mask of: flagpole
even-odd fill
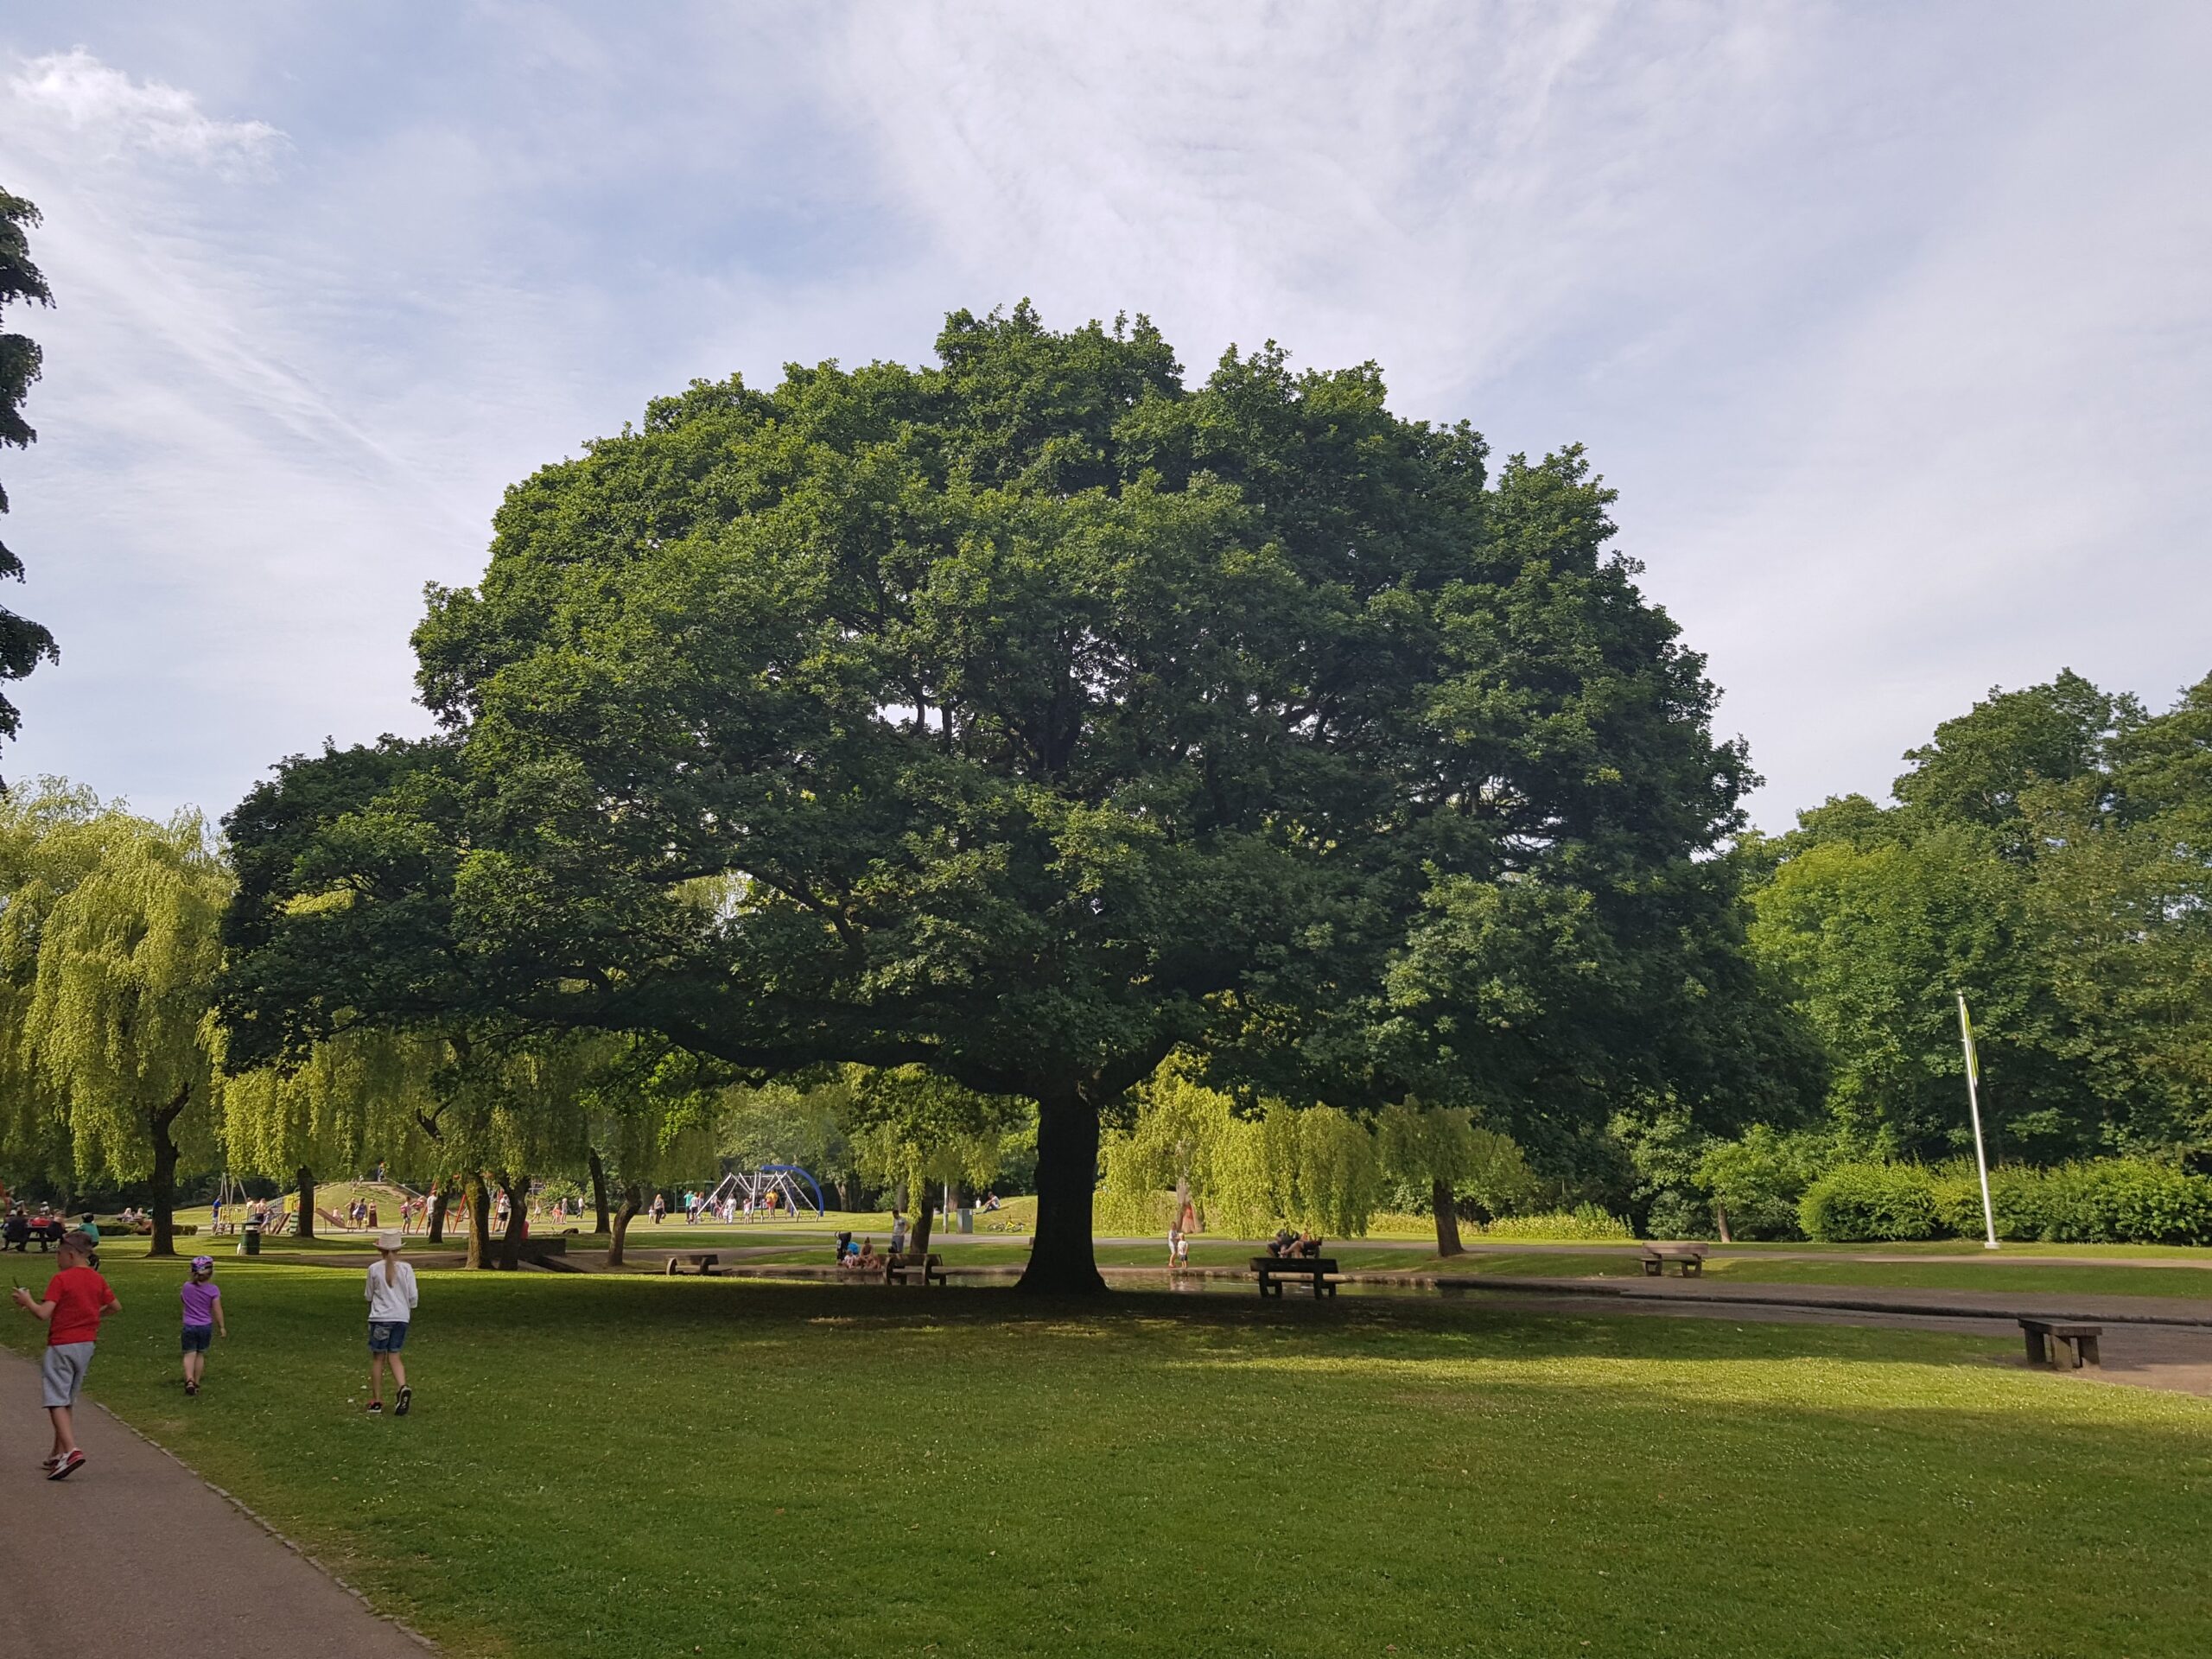
[[[1978,1102],[1978,1062],[1966,1002],[1962,991],[1956,993],[1982,1205],[1986,1227],[1986,1249],[1993,1250],[2000,1248],[1994,1229],[1993,1213]]]

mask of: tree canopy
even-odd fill
[[[2068,672],[2043,685],[1992,695],[1910,753],[1890,808],[1850,796],[1801,815],[1800,829],[1763,850],[1774,869],[1756,893],[1755,949],[1789,986],[1832,1059],[1831,1109],[1848,1141],[1867,1150],[1916,1157],[1957,1151],[1967,1143],[1961,1061],[1952,993],[1964,991],[1972,1006],[1986,1063],[1982,1108],[2003,1154],[2043,1163],[2096,1152],[2174,1149],[2212,1135],[2212,679],[2157,716]]]
[[[0,1096],[13,1102],[10,1143],[55,1154],[65,1138],[76,1174],[151,1182],[155,1254],[170,1252],[175,1179],[181,1161],[205,1167],[214,1156],[221,1038],[213,1011],[219,921],[231,894],[231,876],[195,814],[160,824],[100,803],[87,792],[54,785],[0,798],[0,1027],[11,1040],[0,1061]]]
[[[1728,1027],[1749,997],[1730,866],[1708,857],[1736,828],[1746,758],[1711,734],[1712,686],[1610,542],[1610,497],[1577,449],[1491,471],[1478,434],[1393,416],[1375,366],[1294,373],[1280,349],[1230,353],[1195,387],[1147,321],[1052,333],[1027,308],[947,320],[935,367],[792,365],[773,391],[702,381],[508,492],[479,584],[435,591],[415,641],[439,737],[289,761],[229,820],[241,876],[225,1008],[242,1053],[293,1058],[349,1025],[442,1018],[649,1033],[756,1079],[831,1062],[925,1069],[978,1094],[1038,1103],[1040,1221],[1027,1285],[1091,1289],[1090,1214],[1101,1111],[1182,1046],[1229,1081],[1360,1109],[1402,1096],[1599,1122],[1607,1086],[1717,1096],[1757,1080],[1763,1060],[1691,1061],[1689,1032]],[[1525,915],[1541,925],[1534,955],[1508,938]]]
[[[53,302],[49,285],[30,257],[28,232],[40,223],[40,213],[31,202],[0,188],[0,313],[10,305],[27,302],[50,307]],[[35,441],[36,432],[23,417],[22,407],[42,368],[42,352],[35,341],[22,334],[0,330],[0,443],[21,448]],[[41,660],[58,660],[58,647],[47,628],[0,606],[0,681],[24,678]],[[13,736],[20,727],[20,714],[10,700],[0,696],[0,738]],[[23,567],[18,556],[0,541],[0,578],[22,579]],[[4,488],[0,486],[0,514],[8,512],[9,501]]]

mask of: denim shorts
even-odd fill
[[[73,1407],[77,1400],[95,1350],[94,1341],[83,1341],[48,1346],[41,1365],[42,1402],[47,1408]]]
[[[397,1353],[402,1350],[409,1328],[408,1322],[372,1322],[369,1326],[369,1349],[372,1353]]]
[[[186,1353],[209,1351],[213,1331],[213,1325],[186,1325],[182,1326],[181,1351]]]

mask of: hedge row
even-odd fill
[[[2212,1243],[2212,1179],[2191,1175],[2173,1166],[2142,1159],[2106,1159],[2047,1169],[2008,1166],[1991,1171],[1991,1201],[1999,1238],[2061,1243],[2126,1243],[2191,1244]],[[1983,1220],[1979,1185],[1972,1165],[1860,1162],[1835,1166],[1808,1186],[1800,1205],[1800,1223],[1809,1238],[1828,1242],[1874,1242],[1982,1236]]]

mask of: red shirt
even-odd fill
[[[42,1300],[54,1305],[48,1323],[48,1346],[97,1340],[103,1310],[115,1300],[111,1287],[102,1275],[90,1268],[79,1267],[62,1269],[52,1276]]]

